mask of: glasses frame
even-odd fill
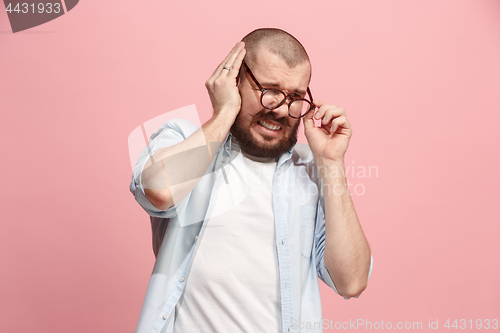
[[[286,94],[282,91],[278,89],[269,89],[263,88],[257,80],[248,66],[244,60],[243,62],[244,68],[258,87],[260,89],[261,95],[260,102],[263,107],[268,110],[274,110],[280,107],[289,99],[290,101],[288,104],[288,114],[291,118],[298,119],[303,117],[308,114],[311,110],[315,109],[313,102],[313,98],[309,86],[308,86],[306,91],[309,96],[311,100],[303,98],[294,98]],[[277,106],[273,108],[269,108],[263,105],[263,95],[268,91],[275,91],[279,92],[285,96],[282,102],[280,102]],[[310,105],[310,109],[302,115],[298,117],[292,116],[290,113],[290,104],[296,101],[301,101],[300,100],[307,101]]]

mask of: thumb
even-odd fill
[[[313,116],[315,112],[315,109],[313,109],[307,114],[303,117],[303,120],[304,128],[306,132],[312,128],[314,127],[314,123]]]
[[[319,108],[325,104],[323,101],[318,100],[314,100],[313,103],[317,108]]]

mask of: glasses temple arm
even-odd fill
[[[257,81],[252,72],[247,65],[246,62],[243,61],[243,64],[247,72],[251,77],[254,82],[258,87],[261,91],[263,89],[259,82]]]
[[[313,110],[315,108],[314,101],[310,88],[308,86],[307,91],[307,92],[310,98],[312,105],[311,104]]]

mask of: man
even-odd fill
[[[244,37],[218,66],[206,84],[213,108],[213,117],[199,129],[187,121],[175,120],[164,124],[151,138],[147,149],[143,151],[134,171],[131,187],[136,199],[151,216],[154,252],[157,257],[136,332],[322,332],[322,320],[318,277],[345,298],[356,297],[365,289],[371,268],[371,254],[354,209],[345,180],[343,159],[352,131],[343,109],[312,99],[309,83],[311,76],[311,66],[306,51],[294,37],[279,29],[258,29]],[[296,145],[299,120],[303,119],[308,145]],[[314,119],[322,123],[318,128]]]

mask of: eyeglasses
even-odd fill
[[[311,102],[313,99],[309,86],[307,89],[307,94],[309,95],[310,99],[292,97],[286,94],[282,91],[277,89],[267,89],[262,87],[253,74],[246,63],[243,60],[243,64],[246,70],[254,82],[258,87],[262,94],[260,99],[261,105],[265,108],[269,110],[273,110],[278,108],[282,106],[287,100],[290,100],[288,107],[289,116],[293,118],[298,119],[304,116],[309,112],[315,108],[314,104]]]

